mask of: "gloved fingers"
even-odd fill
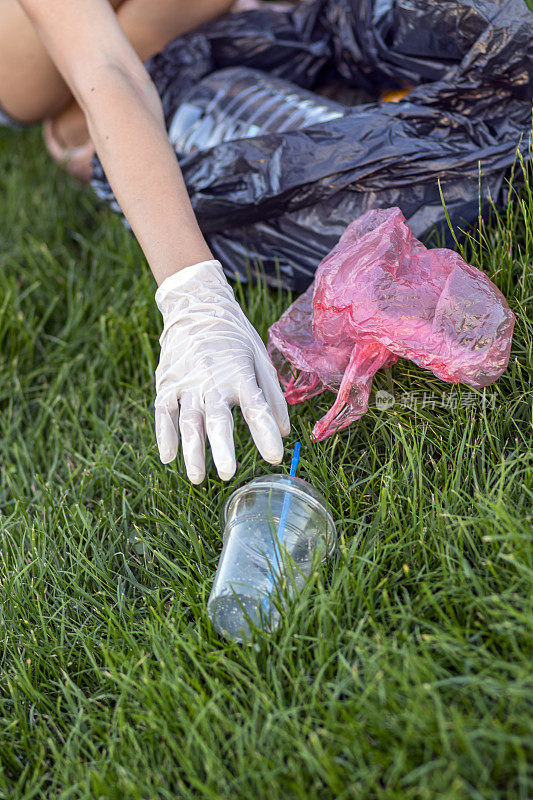
[[[264,357],[259,356],[256,360],[256,373],[259,386],[262,390],[266,401],[270,408],[278,425],[281,435],[285,436],[289,435],[291,427],[289,415],[286,401],[278,379],[277,373],[268,356]]]
[[[168,398],[164,399],[157,397],[155,403],[155,418],[156,438],[161,462],[165,464],[169,463],[175,459],[177,455],[179,442],[178,426],[179,408],[177,399]]]
[[[185,466],[189,480],[194,484],[199,484],[204,480],[206,471],[205,460],[205,424],[203,407],[199,395],[189,392],[185,392],[180,399],[180,413],[179,422]]]
[[[261,389],[258,385],[254,375],[242,381],[239,390],[239,401],[243,415],[247,423],[256,446],[264,459],[271,463],[280,463],[283,457],[283,445],[280,430]]]
[[[220,392],[214,390],[207,393],[204,400],[205,408],[206,431],[210,444],[214,462],[218,473],[222,480],[229,480],[236,473],[236,462],[233,433],[234,427],[234,421],[232,412],[227,402],[222,399]]]

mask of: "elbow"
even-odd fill
[[[117,102],[120,107],[120,98],[131,98],[144,106],[151,114],[159,119],[164,118],[161,103],[155,87],[143,66],[139,62],[139,69],[127,67],[123,65],[109,62],[94,70],[90,76],[86,76],[81,86],[75,87],[75,95],[88,120],[95,115],[102,106],[116,106]]]

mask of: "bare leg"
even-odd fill
[[[230,10],[234,0],[196,0],[192,2],[184,0],[123,0],[117,11],[117,17],[125,33],[143,62],[164,48],[167,43],[178,36]],[[87,141],[88,131],[83,113],[74,100],[61,113],[55,116],[54,127],[61,141],[70,146],[80,145]]]
[[[16,0],[0,0],[0,107],[16,120],[23,122],[35,122],[50,118],[55,118],[58,133],[67,145],[76,145],[86,140],[88,135],[82,112],[73,101],[71,93],[47,53],[25,12]],[[233,0],[110,0],[126,35],[143,61],[161,49],[172,39],[193,28],[228,11]]]
[[[40,39],[22,8],[16,0],[0,0],[0,105],[6,113],[21,122],[36,122],[59,113],[72,101],[72,95],[46,51]],[[114,7],[118,6],[122,0],[110,0]]]

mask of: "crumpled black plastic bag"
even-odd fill
[[[506,196],[505,178],[514,163],[520,138],[530,138],[533,91],[533,15],[522,0],[440,0],[310,0],[287,12],[266,9],[227,16],[169,44],[146,65],[160,94],[168,126],[179,104],[204,77],[217,70],[239,65],[260,70],[318,92],[334,79],[377,95],[384,88],[416,86],[400,103],[367,103],[349,108],[345,116],[302,129],[225,142],[179,159],[197,217],[212,249],[230,275],[246,276],[251,268],[265,272],[273,284],[280,276],[283,284],[300,292],[308,286],[320,261],[328,254],[348,224],[370,208],[399,206],[416,236],[423,239],[436,227],[446,231],[438,183],[439,179],[452,224],[469,224],[479,213],[479,169],[481,173],[481,213],[487,213],[490,199],[502,207]],[[100,165],[96,162],[93,185],[97,193],[118,208]]]

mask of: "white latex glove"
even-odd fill
[[[232,408],[239,404],[258,450],[269,463],[279,463],[283,456],[282,436],[289,434],[290,425],[286,403],[276,373],[261,339],[242,311],[223,273],[220,262],[214,260],[200,263],[184,269],[164,280],[155,295],[157,305],[163,316],[164,328],[160,338],[161,352],[156,374],[155,424],[161,462],[166,463],[176,459],[180,432],[185,463],[189,479],[197,485],[205,478],[205,433],[209,439],[215,464],[220,477],[226,481],[234,475],[236,467],[233,433],[234,422]]]

